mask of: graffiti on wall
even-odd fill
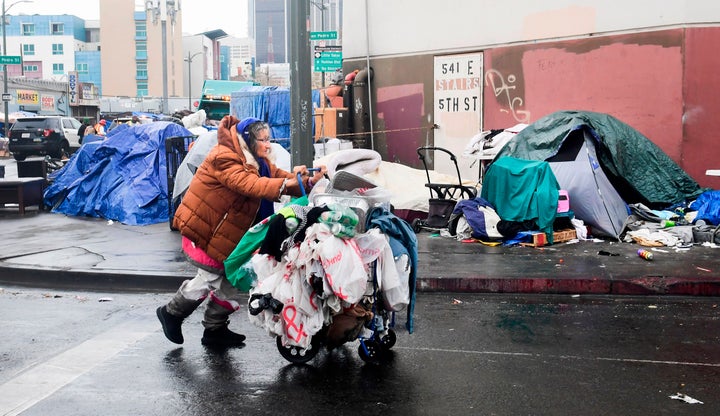
[[[524,101],[522,97],[516,95],[517,79],[515,75],[509,74],[506,79],[500,71],[493,69],[489,69],[485,74],[485,85],[491,88],[495,97],[498,98],[499,103],[508,108],[501,108],[500,112],[510,113],[517,122],[524,123],[529,123],[530,119],[530,111],[520,109],[524,106]]]

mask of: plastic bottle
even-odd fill
[[[642,249],[638,249],[637,253],[639,257],[649,261],[653,260],[653,256],[654,257],[652,252]]]
[[[662,220],[660,223],[661,227],[663,228],[667,228],[672,227],[676,225],[675,221],[669,220]]]

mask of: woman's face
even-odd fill
[[[270,141],[270,133],[269,129],[265,128],[266,129],[259,130],[256,135],[256,153],[258,157],[262,158],[266,158],[268,157],[272,147]]]

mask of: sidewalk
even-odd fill
[[[465,243],[424,232],[418,234],[419,249],[418,290],[452,292],[608,294],[652,294],[720,296],[720,249],[699,246],[680,252],[665,247],[654,251],[654,261],[647,261],[637,256],[638,245],[625,243],[594,242],[563,243],[541,248],[515,247],[490,247],[477,243]],[[78,288],[88,290],[145,291],[175,291],[182,281],[195,275],[195,268],[186,262],[180,248],[180,235],[165,223],[146,226],[130,226],[102,219],[72,217],[32,209],[23,216],[7,209],[0,211],[0,226],[2,230],[2,249],[0,253],[0,284],[55,288]],[[602,250],[619,256],[602,256],[597,253]]]

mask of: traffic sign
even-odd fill
[[[321,32],[310,32],[310,40],[332,40],[337,39],[337,31],[325,31]]]
[[[342,67],[342,52],[334,51],[314,51],[314,72],[332,72]]]
[[[3,93],[2,96],[2,101],[11,101],[12,99],[12,95],[8,93]]]
[[[0,64],[4,65],[8,65],[21,64],[22,60],[21,56],[6,56],[0,55]]]
[[[341,52],[342,50],[342,46],[340,45],[331,45],[325,46],[319,45],[321,46],[314,46],[314,50],[317,52],[321,52],[332,51]]]

